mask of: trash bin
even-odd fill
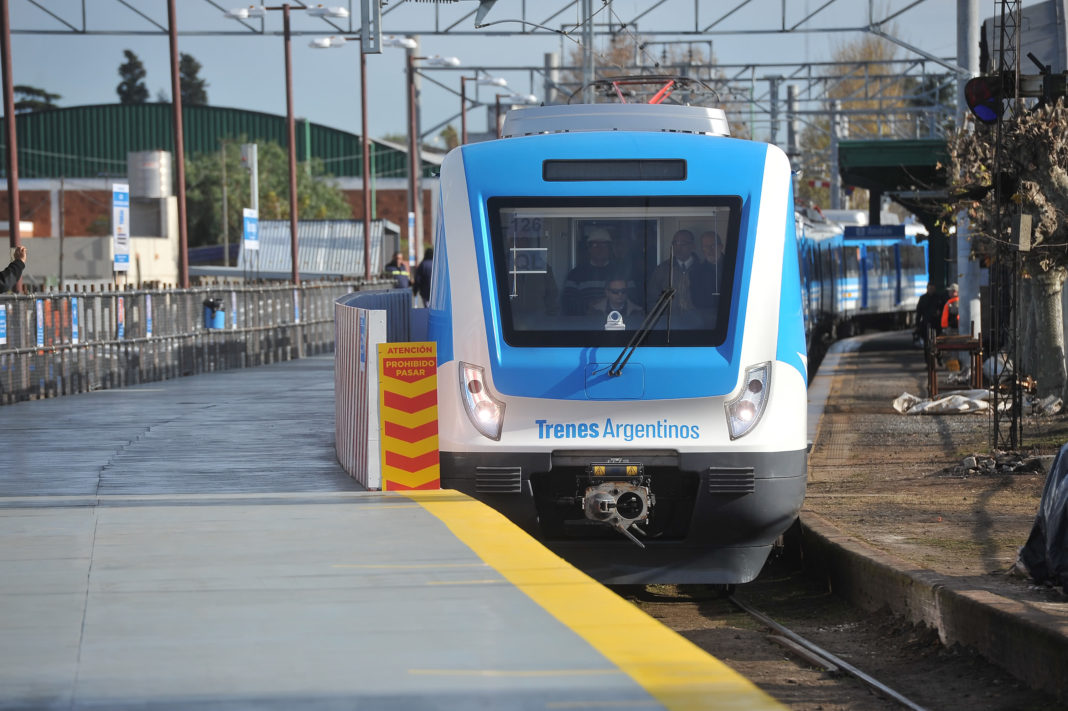
[[[225,312],[222,299],[210,298],[203,301],[204,311],[204,327],[210,329],[225,329]]]

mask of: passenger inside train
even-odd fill
[[[673,290],[662,316],[654,323],[647,343],[665,345],[716,345],[724,339],[735,255],[738,211],[728,198],[699,198],[688,204],[678,198],[610,199],[611,204],[599,205],[596,198],[493,199],[494,258],[497,271],[501,322],[506,341],[514,345],[618,345],[628,339],[617,332],[638,330],[664,291]],[[707,247],[696,235],[715,237]],[[620,318],[608,318],[616,310]]]

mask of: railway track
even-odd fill
[[[995,666],[966,650],[944,648],[933,631],[905,623],[887,614],[870,615],[838,599],[823,583],[807,578],[794,562],[772,559],[758,580],[732,591],[712,586],[615,586],[615,591],[744,675],[793,711],[868,711],[965,709],[969,711],[1017,711],[1021,709],[1063,709],[1054,699],[1031,690]]]

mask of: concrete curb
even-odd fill
[[[1061,665],[1050,661],[1068,659],[1068,628],[1058,619],[1024,603],[1011,600],[990,592],[962,585],[959,580],[924,569],[898,557],[876,550],[848,536],[815,513],[801,511],[801,543],[806,562],[818,560],[834,591],[860,608],[871,611],[885,609],[914,623],[920,622],[937,631],[944,645],[960,644],[971,648],[1032,687],[1068,701],[1068,679]]]
[[[972,586],[967,580],[945,576],[869,546],[850,537],[818,515],[803,509],[799,518],[801,543],[805,562],[819,561],[820,569],[815,573],[826,575],[834,592],[868,612],[885,609],[913,623],[922,623],[937,631],[944,645],[962,644],[972,649],[1033,688],[1068,701],[1068,679],[1059,660],[1068,659],[1068,625],[1037,608]],[[837,342],[829,349],[809,389],[809,441],[815,442],[824,407],[842,354],[859,349],[863,336]]]

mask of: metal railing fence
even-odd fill
[[[281,285],[231,285],[182,289],[65,292],[0,296],[0,405],[16,402],[126,386],[212,371],[256,366],[330,352],[334,349],[334,300],[362,288],[382,288],[386,283],[360,281]]]

